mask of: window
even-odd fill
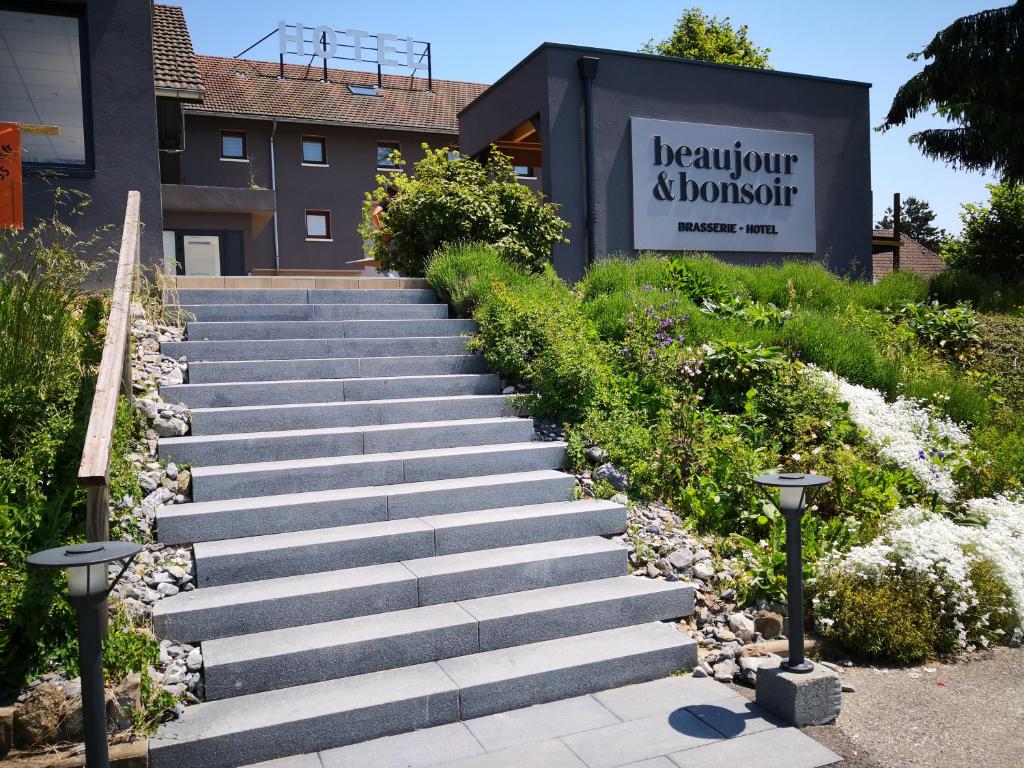
[[[323,137],[304,136],[302,139],[302,161],[305,164],[322,165],[327,165],[326,152],[326,139]]]
[[[536,178],[535,169],[531,166],[517,165],[513,167],[516,175],[521,178]]]
[[[312,240],[331,240],[330,212],[323,210],[308,210],[305,212],[306,230],[306,238]]]
[[[83,32],[78,16],[8,10],[0,10],[0,121],[22,123],[23,163],[84,170],[93,164],[86,95],[89,89],[82,87],[88,76],[87,61],[83,62],[81,41]]]
[[[397,142],[379,142],[377,144],[377,168],[380,170],[394,170],[398,168],[398,164],[390,153],[400,151],[400,144]]]
[[[243,131],[221,131],[221,159],[232,160],[248,160],[246,140],[246,133]]]
[[[380,94],[379,90],[376,86],[356,85],[349,85],[348,88],[352,94],[364,96],[379,96]]]

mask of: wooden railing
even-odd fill
[[[132,392],[130,336],[131,299],[139,278],[140,246],[140,192],[131,190],[128,195],[116,275],[100,365],[97,376],[94,396],[78,476],[78,484],[87,488],[87,541],[105,541],[109,539],[109,474],[113,437],[120,393],[123,389],[130,398]]]

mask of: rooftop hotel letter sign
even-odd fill
[[[634,242],[635,249],[802,253],[816,253],[813,147],[813,136],[808,134],[631,117]]]

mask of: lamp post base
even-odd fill
[[[795,726],[821,725],[834,722],[839,715],[841,703],[841,682],[835,673],[821,666],[808,662],[803,662],[812,668],[806,672],[789,669],[783,664],[776,666],[763,666],[758,669],[756,679],[756,701],[758,705]]]
[[[798,673],[808,673],[813,671],[815,667],[812,663],[806,660],[793,664],[792,664],[787,660],[781,663],[781,668],[787,672]]]

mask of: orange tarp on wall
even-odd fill
[[[19,124],[7,123],[0,123],[0,228],[12,227],[19,229],[23,228],[23,198],[20,129]]]

